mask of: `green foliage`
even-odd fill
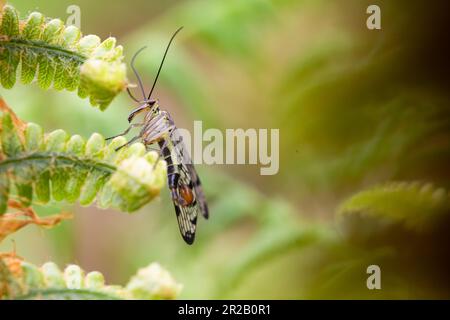
[[[126,69],[123,63],[122,46],[116,46],[116,39],[111,37],[101,42],[98,36],[92,35],[82,36],[80,30],[73,26],[67,26],[59,19],[48,19],[38,12],[30,13],[27,18],[20,20],[16,9],[9,5],[5,5],[0,13],[0,82],[4,88],[12,88],[16,82],[16,75],[19,64],[21,65],[21,72],[20,76],[22,83],[27,84],[33,81],[37,77],[38,85],[43,89],[47,89],[51,86],[57,90],[65,89],[71,91],[78,89],[78,95],[83,98],[89,97],[92,105],[105,109],[117,94],[126,87]]]
[[[258,216],[271,223],[263,223],[262,228],[251,237],[246,246],[233,253],[234,260],[225,269],[216,288],[216,297],[223,298],[265,297],[367,299],[390,298],[395,299],[408,297],[413,298],[433,297],[440,298],[448,296],[448,290],[442,281],[435,279],[448,279],[446,273],[449,256],[444,244],[448,241],[448,228],[450,217],[450,211],[448,194],[445,190],[425,183],[411,182],[392,182],[359,192],[345,200],[337,209],[335,224],[312,224],[306,221],[297,224],[282,213],[282,207],[271,205],[266,210],[272,214],[267,217],[264,209],[258,207]],[[365,269],[373,263],[382,267],[383,291],[368,290],[366,286],[367,275]],[[280,267],[286,274],[273,274]],[[269,286],[264,283],[269,277],[274,277]],[[230,209],[239,212],[239,205]],[[424,273],[424,270],[434,270],[430,273]],[[261,293],[268,288],[273,291]],[[242,212],[240,222],[246,214]]]
[[[93,271],[86,274],[78,265],[68,265],[62,272],[54,262],[48,262],[39,267],[30,263],[25,262],[13,255],[0,258],[0,274],[2,278],[0,282],[4,287],[0,287],[0,298],[23,300],[102,300],[135,299],[153,300],[158,299],[174,299],[179,294],[181,287],[165,269],[155,262],[144,268],[140,269],[136,275],[132,277],[130,281],[126,286],[114,285],[106,285],[104,277],[100,272]]]
[[[237,127],[282,128],[280,173],[273,177],[256,177],[254,168],[226,168],[236,174],[226,179],[217,171],[199,168],[214,220],[199,226],[198,243],[188,251],[178,240],[170,199],[154,205],[164,214],[147,217],[149,224],[130,221],[134,234],[126,230],[102,230],[106,238],[121,239],[107,245],[114,248],[114,255],[101,257],[101,262],[106,265],[118,260],[124,263],[110,271],[113,277],[126,275],[126,271],[153,259],[166,262],[186,286],[182,298],[372,298],[449,298],[449,235],[448,192],[432,185],[449,188],[449,102],[445,74],[449,54],[440,45],[446,40],[444,15],[448,11],[437,3],[433,8],[413,2],[404,10],[405,2],[379,1],[384,15],[382,32],[366,30],[363,17],[368,3],[355,0],[336,4],[332,1],[319,1],[225,0],[208,2],[186,1],[166,10],[146,25],[134,22],[141,29],[129,36],[127,46],[131,53],[149,42],[152,46],[137,60],[138,68],[148,84],[152,80],[171,32],[179,25],[185,25],[166,61],[157,89],[166,89],[187,114],[204,121],[205,127]],[[36,92],[21,110],[26,117],[40,117],[47,124],[86,134],[97,131],[112,133],[125,117],[119,112],[105,114],[109,121],[91,121],[99,115],[91,113],[82,118],[80,108],[61,108],[50,116],[36,116],[48,100],[46,93]],[[382,272],[382,290],[368,290],[366,268],[372,264],[380,265]],[[111,21],[107,26],[94,26],[104,32],[122,26]],[[24,94],[26,87],[11,92],[11,102]],[[144,10],[128,13],[137,21],[143,21]],[[67,256],[74,254],[72,246],[61,245]],[[99,9],[86,3],[83,11]],[[87,118],[95,127],[82,127]],[[136,234],[144,245],[136,246]],[[417,24],[417,15],[424,23]],[[377,186],[362,191],[368,185]]]
[[[157,263],[153,263],[146,267],[139,269],[136,275],[133,276],[128,283],[125,288],[129,296],[135,299],[142,299],[146,300],[153,299],[173,299],[177,297],[182,290],[182,286],[175,281],[169,272],[164,269]]]
[[[446,245],[449,241],[450,209],[448,191],[430,184],[414,182],[391,182],[359,192],[342,203],[337,211],[337,219],[340,237],[326,248],[320,250],[320,260],[314,265],[317,271],[310,274],[313,280],[309,288],[309,298],[368,298],[373,299],[436,298],[441,299],[449,296],[448,280],[449,254]],[[365,283],[368,275],[364,271],[371,264],[378,265],[382,271],[382,290],[367,290]]]
[[[406,228],[418,231],[429,228],[441,219],[443,215],[447,214],[450,209],[450,199],[447,191],[441,188],[437,188],[428,183],[428,184],[416,182],[409,183],[403,182],[394,182],[379,186],[360,192],[343,202],[338,211],[339,218],[350,219],[352,215],[364,215],[369,218],[372,217],[387,222],[403,224]]]
[[[110,144],[106,145],[103,136],[94,133],[86,142],[79,135],[69,136],[64,130],[57,130],[45,135],[41,127],[32,123],[27,124],[23,132],[14,124],[9,113],[5,113],[1,119],[0,148],[0,212],[5,213],[10,192],[14,189],[19,200],[23,205],[28,206],[33,202],[45,204],[51,200],[73,203],[78,199],[81,205],[89,205],[97,198],[98,205],[103,208],[111,206],[130,212],[138,209],[158,195],[166,180],[165,162],[161,161],[154,165],[158,157],[155,152],[147,152],[142,144],[135,144],[128,148],[124,148],[116,153],[115,148],[126,143],[126,139],[122,137],[114,139]]]
[[[79,134],[71,136],[61,129],[45,134],[39,125],[32,123],[22,123],[0,97],[0,240],[29,224],[52,227],[69,216],[63,213],[40,218],[30,206],[48,204],[53,201],[71,203],[77,201],[85,207],[96,201],[100,208],[112,207],[128,212],[137,210],[157,196],[166,183],[166,163],[159,160],[157,152],[147,152],[145,146],[139,143],[115,151],[128,141],[120,136],[107,145],[103,136],[94,132],[86,142]],[[10,4],[0,8],[0,84],[7,89],[14,87],[18,74],[25,85],[36,79],[40,89],[78,90],[78,97],[89,97],[92,105],[104,110],[118,93],[126,87],[126,70],[122,60],[122,47],[111,37],[102,42],[94,35],[82,36],[80,30],[73,26],[65,26],[60,19],[46,19],[41,13],[33,12],[21,21],[17,12]],[[175,299],[182,288],[168,272],[155,263],[138,271],[126,286],[106,285],[103,275],[97,271],[86,274],[78,265],[69,265],[62,272],[55,263],[50,262],[38,267],[13,254],[0,253],[0,299],[65,299]],[[6,214],[7,208],[13,211]]]

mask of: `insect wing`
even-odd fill
[[[206,220],[209,218],[209,211],[206,200],[201,183],[200,179],[197,173],[193,164],[188,163],[186,166],[188,169],[190,173],[196,198],[199,206],[200,206],[202,214]]]
[[[188,151],[178,130],[174,130],[171,135],[172,157],[174,175],[178,176],[176,189],[171,189],[178,221],[180,231],[185,241],[189,244],[193,243],[195,235],[197,219],[199,212],[206,218],[208,217],[208,210],[203,192],[201,188],[200,180],[193,165]],[[184,199],[180,199],[181,195],[184,195]],[[193,195],[192,199],[189,195]]]
[[[209,210],[206,201],[201,182],[190,156],[189,152],[184,143],[183,138],[178,129],[176,129],[171,133],[172,143],[174,146],[176,160],[178,164],[182,164],[183,172],[190,177],[190,182],[193,183],[188,185],[194,190],[195,198],[197,202],[200,207],[202,215],[208,220],[209,214]]]

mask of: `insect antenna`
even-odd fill
[[[153,91],[159,76],[161,70],[165,59],[168,52],[170,46],[174,38],[177,34],[183,27],[181,27],[175,31],[170,40],[167,46],[163,57],[158,70],[155,78],[151,89],[149,94],[147,98],[147,100],[150,100],[151,95]]]
[[[138,54],[145,49],[146,49],[146,46],[145,46],[141,48],[133,55],[130,65],[138,81],[139,87],[143,96],[144,100],[145,102],[146,100],[146,96],[145,92],[141,78],[134,65],[135,60]],[[129,88],[128,88],[126,89],[131,98],[135,101],[139,103],[142,102],[135,98]]]

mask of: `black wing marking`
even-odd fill
[[[202,214],[206,220],[209,218],[209,211],[204,193],[203,192],[202,184],[193,164],[186,164],[192,178],[192,180],[195,196],[199,205],[201,209]]]
[[[196,227],[198,214],[200,210],[196,197],[194,192],[194,199],[192,203],[186,204],[182,204],[178,199],[180,198],[179,191],[183,186],[188,186],[192,191],[193,189],[192,181],[190,176],[187,172],[187,167],[183,164],[175,165],[175,175],[179,177],[177,182],[176,187],[171,189],[172,193],[172,197],[174,204],[180,231],[183,238],[188,244],[193,244],[195,237]]]
[[[200,179],[192,162],[189,152],[186,147],[182,140],[182,137],[176,129],[171,133],[171,139],[175,150],[176,160],[178,164],[183,164],[185,168],[185,174],[190,176],[192,183],[191,189],[193,189],[195,196],[199,206],[200,206],[201,212],[205,219],[208,219],[209,215],[209,211],[204,193]]]
[[[208,209],[199,178],[189,156],[187,149],[184,144],[181,137],[175,129],[170,136],[170,143],[160,142],[161,151],[168,165],[168,183],[174,205],[180,231],[181,234],[186,243],[191,244],[194,242],[196,229],[197,218],[200,211],[205,218],[208,218]],[[184,187],[192,192],[193,198],[191,202],[187,203],[179,193]]]

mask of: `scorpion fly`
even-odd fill
[[[158,160],[163,157],[167,164],[167,169],[168,185],[171,197],[174,205],[179,227],[182,237],[187,244],[193,244],[195,237],[196,227],[198,214],[201,213],[206,220],[209,214],[208,208],[202,188],[201,183],[181,136],[177,129],[171,116],[167,111],[161,110],[157,99],[152,101],[151,97],[170,46],[175,36],[182,28],[181,26],[172,36],[167,46],[149,94],[147,96],[143,87],[142,81],[134,65],[135,58],[145,47],[142,48],[136,52],[131,61],[131,67],[137,79],[143,98],[142,102],[136,98],[127,87],[127,91],[131,98],[140,105],[131,112],[128,118],[130,124],[134,117],[141,113],[145,113],[144,119],[142,123],[133,123],[121,134],[108,138],[108,140],[120,136],[127,134],[133,127],[141,127],[140,133],[125,144],[116,149],[116,151],[140,139],[144,145],[149,149],[150,145],[158,144],[159,150]]]

